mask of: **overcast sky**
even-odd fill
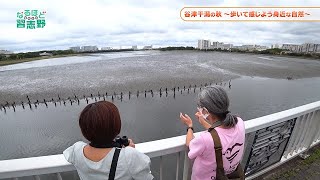
[[[263,23],[251,22],[247,23],[239,22],[185,22],[180,19],[180,10],[185,6],[274,6],[278,5],[287,6],[320,6],[319,0],[0,0],[0,49],[4,49],[17,52],[24,51],[30,51],[54,49],[67,49],[71,46],[94,45],[101,47],[111,46],[115,47],[136,45],[141,46],[147,45],[166,46],[170,45],[181,46],[197,46],[197,39],[208,39],[237,45],[244,44],[253,44],[270,45],[276,43],[302,43],[307,42],[320,43],[320,23],[265,22]],[[42,29],[37,29],[33,30],[16,28],[16,13],[27,9],[46,10],[46,21],[47,25]]]

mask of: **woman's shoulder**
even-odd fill
[[[121,151],[120,155],[122,155],[123,160],[125,160],[128,164],[129,167],[138,166],[142,164],[150,164],[150,162],[151,162],[149,157],[143,153],[138,151],[138,150],[129,146],[128,147],[122,148]]]
[[[212,141],[212,137],[210,132],[206,131],[201,131],[203,132],[200,132],[198,136],[192,140],[198,141],[197,142],[197,144],[201,144],[205,145],[202,143],[210,142]]]
[[[239,123],[239,121],[243,123],[244,121],[240,116],[236,116],[238,120]]]
[[[122,150],[127,158],[129,158],[131,156],[138,156],[136,155],[140,156],[138,155],[147,156],[136,149],[132,147],[128,146],[124,148],[122,148]]]
[[[77,151],[78,153],[78,150],[82,150],[80,151],[82,152],[83,147],[87,145],[88,144],[82,141],[79,141],[75,143],[71,146],[69,147],[72,147],[74,151]]]
[[[237,124],[239,126],[244,129],[244,121],[241,117],[237,116],[238,121]]]
[[[64,149],[63,154],[66,160],[71,163],[74,163],[75,159],[75,157],[78,153],[82,153],[82,150],[85,145],[88,145],[85,142],[79,141],[73,144],[73,145],[69,147],[65,150]]]

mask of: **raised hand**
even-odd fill
[[[182,122],[189,127],[192,127],[193,125],[192,119],[186,114],[183,115],[180,111],[180,118],[181,122]]]
[[[200,124],[207,130],[211,127],[211,124],[206,121],[206,119],[204,119],[202,113],[201,112],[197,112],[195,115],[197,118]]]

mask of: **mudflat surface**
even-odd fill
[[[255,76],[282,79],[289,77],[296,79],[320,76],[320,61],[315,60],[283,57],[232,53],[210,52],[184,51],[172,51],[168,52],[152,51],[142,51],[138,52],[128,52],[101,54],[94,54],[89,56],[56,58],[30,62],[0,67],[0,104],[11,103],[16,102],[16,104],[27,101],[27,94],[31,101],[56,98],[59,96],[65,98],[76,96],[91,95],[104,94],[107,92],[112,93],[144,91],[152,89],[156,90],[178,86],[200,85],[213,82],[227,81],[242,76]]]

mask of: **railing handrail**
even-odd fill
[[[283,122],[299,116],[305,114],[315,111],[320,109],[320,101],[315,102],[300,106],[290,109],[275,113],[268,115],[245,121],[246,133],[249,133],[255,131],[259,129],[265,128],[271,125]]]
[[[64,156],[61,154],[55,155],[15,159],[7,160],[0,161],[0,178],[8,178],[17,177],[38,175],[43,174],[47,174],[70,171],[75,170],[74,166],[65,160]],[[251,120],[245,121],[246,133],[254,132],[255,131],[269,126],[275,124],[279,123],[316,110],[320,110],[320,101],[319,101],[304,105],[294,108],[276,113],[257,118]],[[186,150],[185,141],[185,135],[174,137],[164,139],[147,142],[136,144],[136,149],[141,152],[147,155],[151,158],[179,152]],[[194,135],[198,136],[200,132],[199,132]]]

